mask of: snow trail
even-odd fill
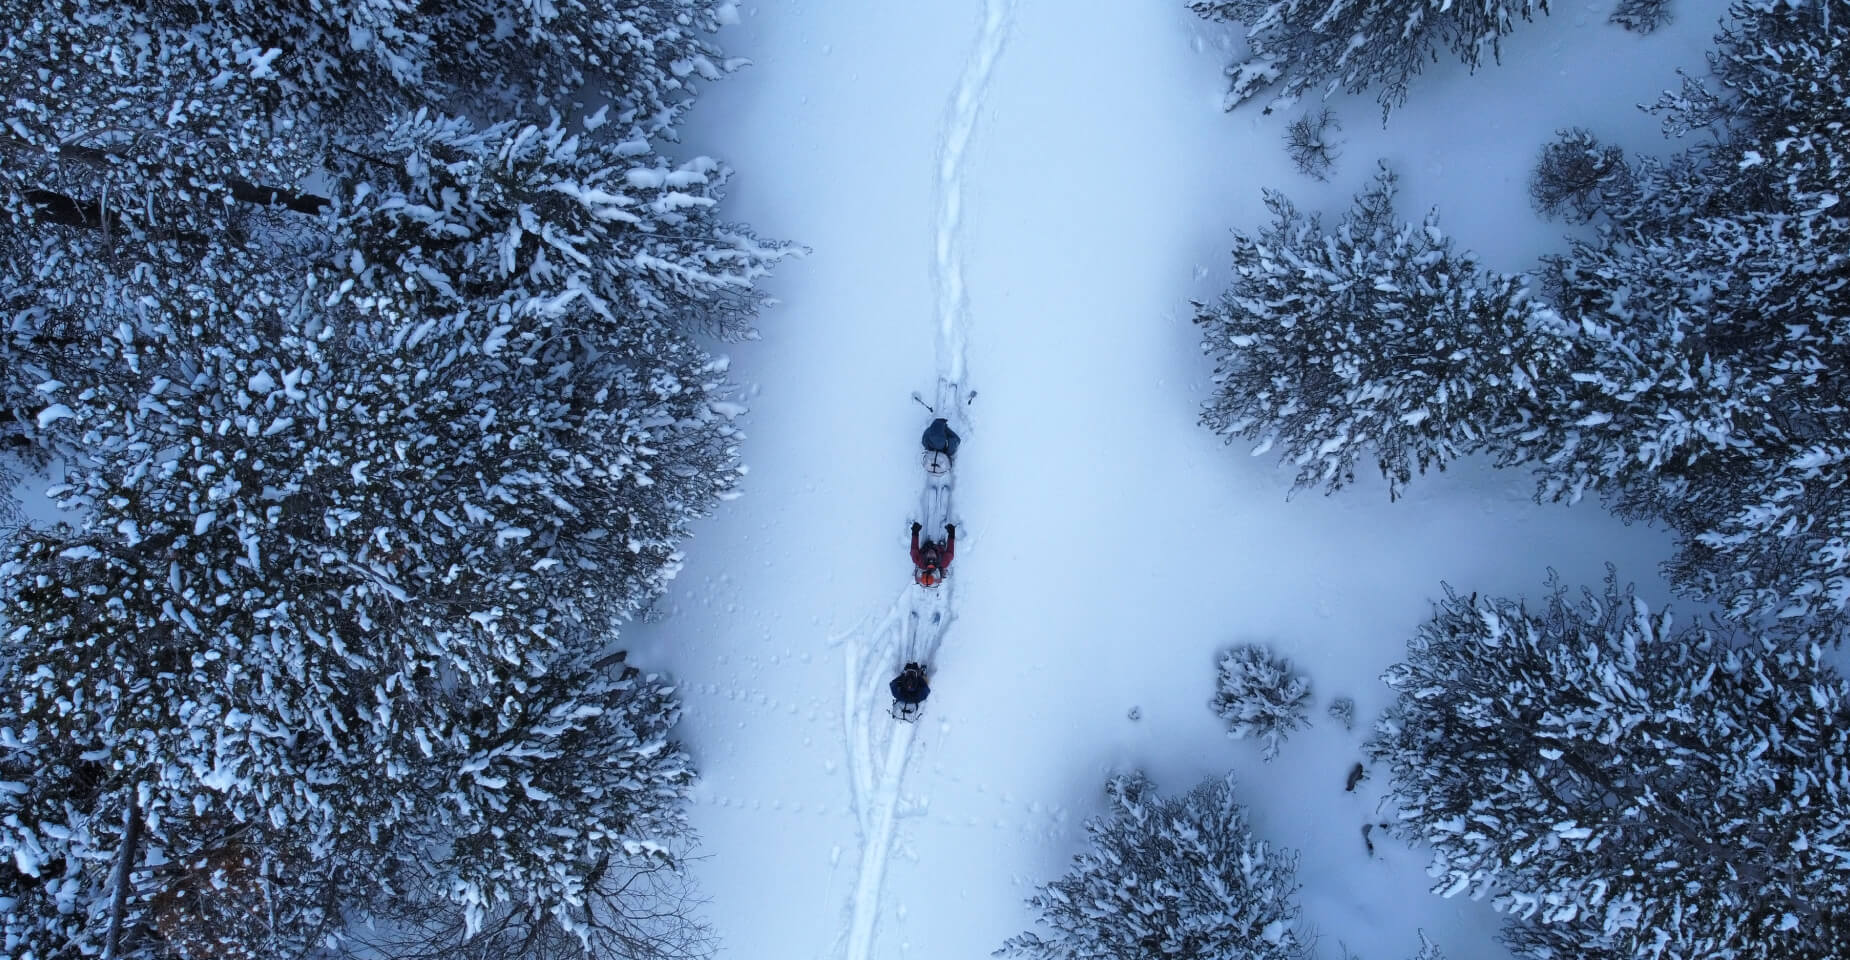
[[[884,882],[893,843],[904,774],[918,727],[887,716],[887,678],[907,661],[930,665],[952,620],[953,576],[933,589],[909,583],[882,621],[844,644],[844,718],[852,802],[862,842],[862,855],[854,890],[845,947],[845,960],[871,960]],[[966,245],[962,217],[965,153],[973,136],[992,69],[1000,54],[1014,0],[984,0],[982,30],[946,116],[937,169],[938,203],[933,262],[938,302],[936,349],[937,382],[933,412],[949,420],[955,429],[964,431],[965,339],[970,312],[963,274]],[[928,473],[921,495],[919,520],[933,535],[952,519],[952,475]]]
[[[906,661],[930,664],[952,619],[949,580],[935,589],[909,585],[880,622],[844,643],[844,733],[847,744],[851,800],[862,841],[862,855],[852,898],[845,953],[847,960],[871,959],[881,893],[897,820],[903,778],[918,725],[896,720],[887,715],[887,679]]]
[[[1001,53],[1014,0],[985,0],[982,32],[973,55],[967,63],[947,119],[938,169],[939,212],[935,240],[935,262],[939,303],[938,364],[941,381],[938,407],[955,406],[956,393],[965,376],[964,335],[967,325],[969,308],[963,272],[965,241],[961,227],[964,192],[964,156],[975,129],[992,70]]]

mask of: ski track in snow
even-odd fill
[[[844,732],[847,745],[851,801],[861,839],[861,854],[845,937],[845,960],[871,960],[881,905],[881,891],[892,850],[897,820],[910,811],[902,809],[902,782],[919,724],[895,721],[884,708],[887,678],[908,660],[930,664],[953,617],[951,600],[956,578],[950,576],[934,590],[909,584],[882,621],[844,640]],[[988,80],[1001,52],[1013,0],[984,0],[981,35],[964,70],[946,118],[937,171],[938,204],[933,263],[938,303],[936,411],[961,429],[965,372],[965,337],[970,312],[962,269],[966,246],[962,226],[965,155],[975,130]],[[934,532],[951,520],[951,479],[929,476],[921,497],[920,522]]]
[[[964,157],[979,118],[979,112],[992,70],[1001,53],[1014,0],[985,0],[982,32],[976,49],[966,66],[946,122],[938,168],[939,205],[934,258],[939,300],[938,359],[940,378],[940,408],[955,406],[956,393],[964,379],[964,337],[969,311],[962,269],[965,243],[961,227],[964,179]]]

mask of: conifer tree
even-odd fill
[[[1536,385],[1559,376],[1560,337],[1553,314],[1531,295],[1523,278],[1483,270],[1469,253],[1457,253],[1433,214],[1419,225],[1397,221],[1392,210],[1396,179],[1385,167],[1333,230],[1300,213],[1279,194],[1267,194],[1274,222],[1257,236],[1235,235],[1235,283],[1218,305],[1197,305],[1204,351],[1216,360],[1215,390],[1201,419],[1219,435],[1258,440],[1257,454],[1278,447],[1284,460],[1298,468],[1295,488],[1337,489],[1353,481],[1358,462],[1373,459],[1395,497],[1414,475],[1485,448],[1496,431],[1523,421],[1540,399]]]
[[[8,425],[0,437],[62,458],[65,526],[27,531],[0,572],[0,900],[0,936],[17,957],[419,955],[501,944],[507,956],[681,956],[704,936],[679,910],[679,866],[690,842],[679,812],[692,771],[668,734],[678,710],[670,684],[649,675],[598,667],[597,654],[674,573],[688,526],[737,485],[737,406],[723,360],[705,353],[695,336],[746,337],[763,299],[755,284],[787,250],[717,216],[724,166],[664,154],[696,84],[732,69],[706,38],[723,6],[703,0],[542,5],[488,0],[441,5],[3,0],[11,31],[0,42],[0,311],[0,390]],[[360,946],[355,932],[383,928],[410,938]]]
[[[1850,224],[1837,203],[1850,163],[1850,129],[1832,118],[1850,93],[1850,5],[1836,0],[1826,4],[1737,3],[1710,62],[1719,93],[1693,80],[1658,104],[1669,130],[1713,132],[1716,142],[1666,160],[1638,162],[1626,175],[1629,188],[1602,196],[1603,234],[1551,263],[1547,282],[1574,332],[1572,375],[1554,383],[1536,421],[1513,439],[1513,456],[1537,464],[1544,497],[1573,499],[1597,490],[1626,515],[1667,521],[1682,536],[1683,548],[1672,569],[1680,585],[1742,617],[1773,616],[1804,625],[1840,621],[1850,603],[1850,503],[1841,439],[1850,431],[1850,396],[1838,371],[1850,363]]]
[[[1825,663],[1817,646],[1718,634],[1696,625],[1676,630],[1668,614],[1652,613],[1614,574],[1602,592],[1573,597],[1558,585],[1534,608],[1513,600],[1448,594],[1384,678],[1399,696],[1370,743],[1371,754],[1390,768],[1399,833],[1430,848],[1437,893],[1485,897],[1512,917],[1508,940],[1527,957],[1818,958],[1841,956],[1850,944],[1850,875],[1843,870],[1844,832],[1850,821],[1850,686]]]
[[[1444,49],[1473,71],[1500,56],[1500,39],[1515,30],[1515,19],[1530,20],[1538,12],[1548,14],[1547,0],[1487,0],[1477,3],[1453,3],[1442,0],[1336,0],[1306,4],[1288,0],[1191,0],[1190,6],[1200,17],[1243,24],[1250,53],[1245,60],[1228,68],[1231,84],[1224,103],[1228,110],[1276,86],[1272,109],[1308,93],[1326,97],[1335,92],[1360,93],[1376,87],[1385,122],[1392,108],[1405,104],[1410,83]]]
[[[1145,776],[1133,774],[1114,778],[1106,785],[1112,811],[1086,824],[1093,849],[1075,856],[1072,869],[1028,900],[1048,933],[1027,932],[1010,939],[995,955],[1030,960],[1068,960],[1080,957],[1172,957],[1182,960],[1288,960],[1304,953],[1295,929],[1296,855],[1254,838],[1229,779],[1209,779],[1182,796],[1161,799]]]

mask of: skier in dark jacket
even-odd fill
[[[927,472],[935,476],[942,476],[950,470],[961,439],[949,426],[946,419],[938,418],[933,420],[920,438],[924,450],[923,463]]]
[[[945,528],[947,536],[942,544],[928,540],[921,544],[920,539],[922,524],[913,522],[911,532],[911,557],[915,567],[915,580],[922,585],[929,587],[941,582],[954,555],[955,537],[955,524],[947,524]]]
[[[908,662],[900,674],[890,681],[889,689],[894,699],[903,705],[917,705],[926,699],[930,693],[925,666],[916,662]]]

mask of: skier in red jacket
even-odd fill
[[[933,587],[942,581],[954,555],[955,535],[955,524],[947,524],[945,528],[947,536],[941,545],[935,541],[920,542],[921,523],[913,522],[911,532],[911,557],[915,566],[915,580],[922,586]]]

